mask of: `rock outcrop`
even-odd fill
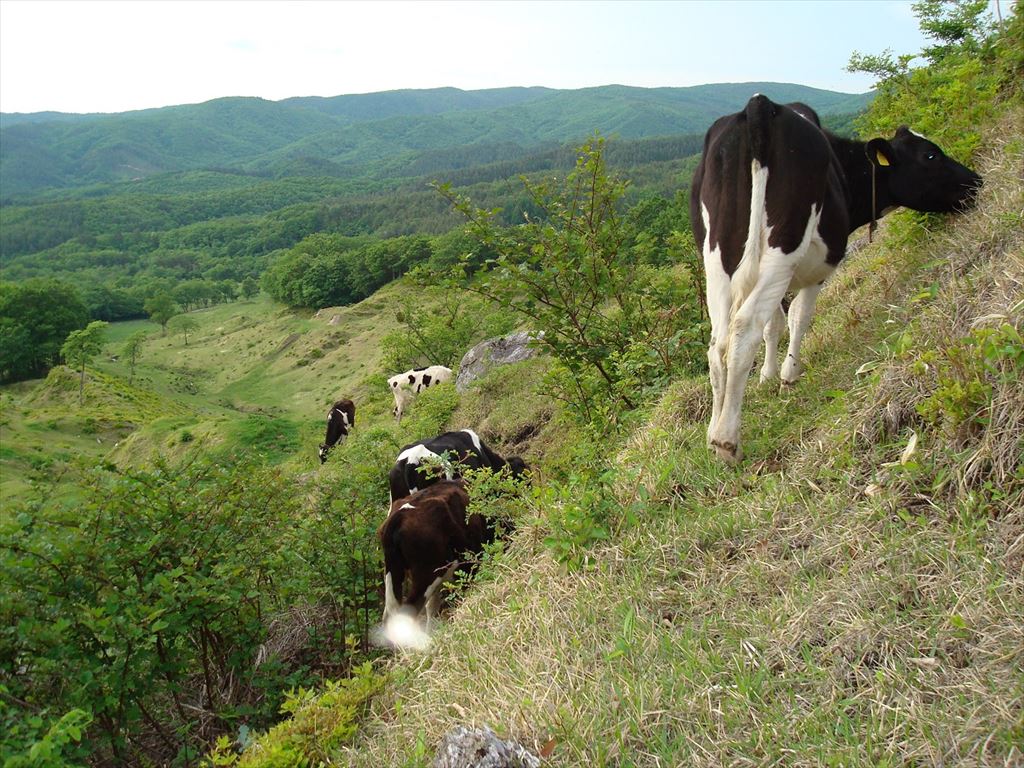
[[[524,331],[505,336],[485,340],[476,345],[465,354],[461,361],[456,382],[456,390],[460,393],[464,393],[470,384],[483,376],[495,367],[524,361],[533,357],[539,352],[536,348],[529,346],[532,336]]]

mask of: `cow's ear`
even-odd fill
[[[895,164],[895,154],[892,147],[888,141],[879,137],[868,142],[865,148],[866,154],[870,162],[877,166],[885,167]]]

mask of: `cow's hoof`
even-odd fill
[[[712,440],[711,443],[719,459],[723,460],[728,464],[733,465],[739,462],[742,457],[742,453],[738,445],[731,442],[719,441]]]
[[[782,392],[789,391],[796,386],[798,380],[791,380],[781,379],[781,386],[780,388]]]

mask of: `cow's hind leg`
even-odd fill
[[[384,608],[382,621],[386,623],[390,616],[397,615],[400,609],[402,600],[402,591],[405,574],[404,569],[397,569],[386,572],[384,581],[385,591]]]
[[[727,360],[725,391],[721,414],[710,435],[710,443],[720,458],[731,463],[741,460],[740,441],[740,416],[746,383],[752,367],[757,348],[767,324],[773,313],[777,312],[792,275],[792,258],[778,252],[778,257],[764,264],[754,288],[732,318],[730,325],[729,348]]]
[[[726,358],[728,349],[729,316],[731,301],[731,279],[724,271],[720,249],[711,249],[705,244],[704,255],[705,274],[707,278],[706,291],[707,304],[711,328],[711,338],[707,353],[712,394],[712,412],[708,427],[707,437],[709,448],[711,445],[711,438],[721,413],[725,393],[726,379]]]
[[[765,356],[760,375],[760,384],[772,381],[779,376],[778,351],[778,342],[786,323],[785,314],[780,304],[777,310],[773,312],[765,326],[763,335],[765,346]]]
[[[430,585],[425,592],[426,616],[426,631],[431,632],[435,624],[440,613],[441,597],[441,591],[444,584],[451,581],[458,566],[457,561],[448,567],[443,574],[437,577]]]
[[[789,313],[789,320],[790,338],[786,358],[783,364],[781,374],[782,384],[787,386],[795,384],[801,374],[800,347],[804,336],[810,325],[814,310],[817,297],[822,288],[822,284],[814,284],[803,288],[798,292],[791,305]]]

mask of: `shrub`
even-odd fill
[[[317,681],[321,673],[342,674],[351,666],[353,652],[367,650],[368,622],[377,618],[378,553],[372,537],[387,495],[383,482],[366,482],[393,448],[381,443],[375,465],[353,468],[352,478],[311,515],[301,509],[305,499],[275,471],[242,456],[224,464],[202,459],[176,468],[160,462],[150,471],[93,470],[83,480],[79,506],[67,513],[48,500],[25,503],[0,520],[0,578],[6,586],[0,597],[0,681],[15,704],[4,713],[8,733],[22,733],[21,747],[45,735],[35,710],[44,706],[57,713],[80,709],[94,718],[81,743],[94,761],[122,764],[163,764],[198,753],[218,735],[235,732],[240,724],[262,729],[274,721],[286,690]]]
[[[444,185],[439,189],[470,221],[470,230],[498,256],[488,262],[488,271],[465,282],[464,277],[470,266],[455,270],[453,282],[488,298],[503,309],[511,311],[534,332],[559,364],[559,374],[549,379],[555,395],[566,402],[586,423],[605,422],[603,410],[632,410],[675,374],[704,367],[702,301],[696,252],[681,233],[672,233],[665,245],[673,260],[687,265],[681,273],[666,281],[650,264],[667,261],[652,254],[655,241],[639,230],[644,215],[627,221],[620,213],[627,185],[609,174],[605,165],[603,139],[595,138],[579,149],[575,168],[564,181],[525,185],[542,216],[518,227],[502,228],[496,224],[497,211],[482,211]]]

